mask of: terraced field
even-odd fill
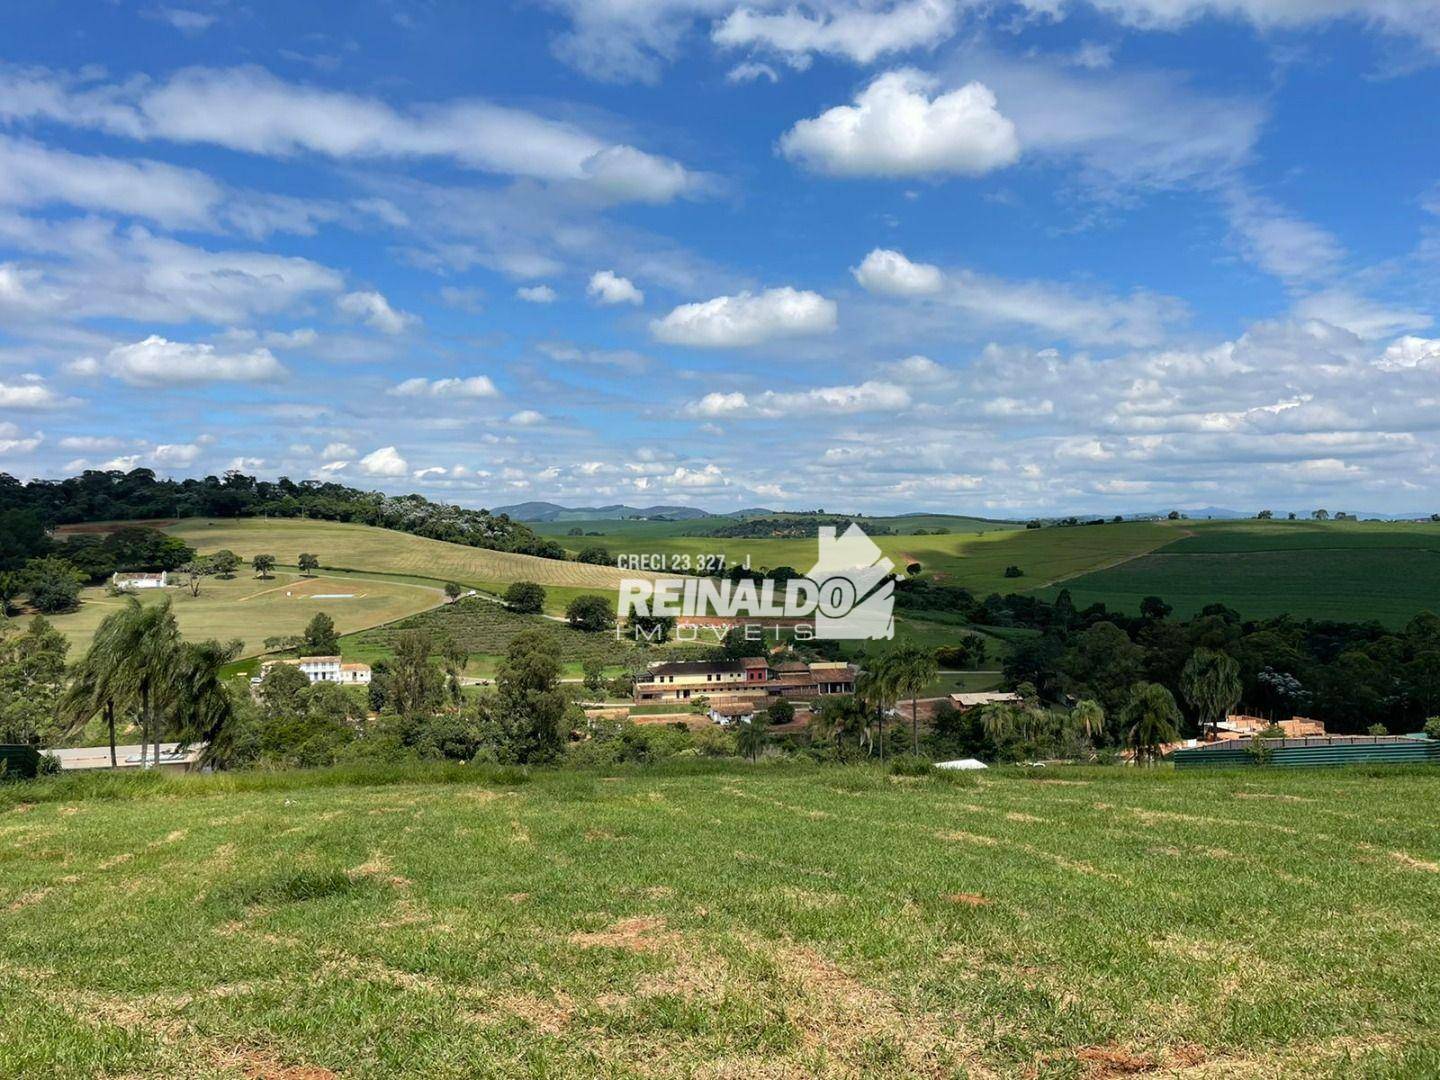
[[[1440,941],[1440,842],[1433,824],[1440,782],[1435,770],[1272,770],[1206,775],[1130,769],[995,770],[981,778],[892,778],[875,769],[728,762],[589,772],[449,769],[179,777],[136,776],[0,786],[0,1077],[78,1080],[99,1076],[306,1080],[543,1076],[1096,1078],[1403,1078],[1440,1076],[1440,1008],[1434,961]]]

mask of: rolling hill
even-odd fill
[[[571,508],[548,502],[534,501],[493,508],[491,512],[496,515],[505,514],[513,520],[527,523],[573,521],[598,521],[663,518],[671,520],[687,520],[710,517],[710,512],[692,507],[659,505],[645,508],[637,508],[622,504],[597,507]]]

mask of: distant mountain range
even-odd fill
[[[640,508],[619,504],[597,507],[570,508],[549,502],[534,501],[492,508],[492,514],[506,514],[513,520],[524,522],[551,522],[605,520],[626,520],[664,518],[674,520],[688,520],[713,516],[706,510],[683,506],[661,505]]]

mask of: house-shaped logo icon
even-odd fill
[[[838,539],[834,526],[820,527],[818,559],[807,575],[818,587],[819,599],[815,617],[816,638],[853,640],[893,638],[894,564],[857,524],[851,524]]]

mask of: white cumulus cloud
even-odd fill
[[[1021,151],[1014,124],[999,111],[995,94],[985,85],[974,81],[950,92],[936,93],[939,81],[911,68],[882,74],[861,91],[852,105],[834,107],[814,118],[799,121],[779,140],[782,154],[815,172],[844,177],[873,176],[896,177],[955,175],[978,176],[1015,163]]]
[[[395,446],[387,446],[376,450],[360,459],[359,467],[367,475],[379,477],[401,477],[407,475],[409,468],[407,461],[399,454]]]
[[[893,296],[923,296],[938,293],[944,285],[944,275],[938,267],[928,264],[911,262],[902,252],[878,248],[871,251],[858,267],[852,268],[852,273],[859,284],[869,292]]]
[[[152,387],[201,384],[215,382],[261,383],[279,381],[287,377],[288,371],[267,348],[258,348],[245,352],[221,353],[211,344],[171,341],[158,335],[152,335],[141,341],[112,348],[101,366],[110,375],[133,386]]]
[[[587,294],[604,304],[611,305],[626,303],[640,305],[644,300],[644,293],[627,278],[616,274],[610,270],[602,270],[592,274],[587,287]]]
[[[651,322],[651,332],[657,339],[668,343],[701,347],[739,347],[755,345],[771,340],[827,333],[835,330],[838,305],[819,294],[786,286],[755,294],[747,292],[679,306],[662,318]]]

